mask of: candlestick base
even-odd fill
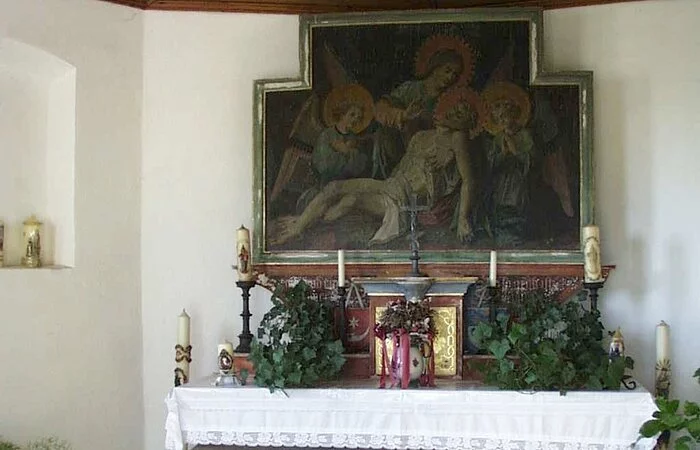
[[[602,279],[598,281],[584,281],[583,286],[588,291],[591,311],[598,310],[598,298],[599,296],[598,291],[603,288],[606,279]]]
[[[241,381],[233,373],[223,374],[219,373],[215,380],[212,382],[212,386],[223,387],[238,387],[242,386]]]
[[[486,289],[487,289],[489,304],[489,319],[491,323],[495,323],[497,314],[497,308],[500,301],[500,290],[499,286],[493,286],[489,285]]]
[[[346,314],[346,303],[347,287],[343,286],[338,286],[336,291],[335,300],[336,305],[340,308],[340,312],[338,320],[337,329],[338,336],[342,343],[345,348],[346,341],[346,323],[347,319]]]
[[[242,332],[239,336],[239,345],[236,347],[235,352],[240,353],[250,353],[250,347],[253,337],[252,333],[250,331],[250,318],[252,315],[249,310],[250,290],[257,283],[254,281],[239,281],[235,284],[241,289],[242,293],[243,306],[241,315],[243,324]]]

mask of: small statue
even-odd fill
[[[41,240],[40,236],[42,223],[34,216],[32,216],[23,222],[23,237],[25,252],[24,256],[22,258],[22,266],[35,268],[42,266],[41,255]]]
[[[614,333],[611,340],[609,348],[609,357],[611,360],[617,358],[622,357],[624,358],[625,349],[624,346],[624,340],[619,327]]]

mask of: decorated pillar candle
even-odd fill
[[[345,250],[338,250],[338,287],[345,287]]]
[[[670,343],[670,326],[663,321],[656,326],[656,354],[655,377],[655,388],[657,396],[661,396],[668,397],[671,382]]]
[[[586,282],[592,282],[601,281],[603,277],[602,276],[600,250],[600,244],[599,227],[595,225],[588,225],[583,227],[582,232],[584,259],[584,277]]]
[[[189,366],[191,361],[190,327],[190,317],[183,308],[181,315],[178,316],[177,340],[175,362],[176,360],[175,379],[175,385],[178,386],[182,384],[186,384],[189,380]]]
[[[490,253],[489,277],[489,286],[494,287],[497,285],[497,252],[493,250]]]
[[[233,368],[233,352],[234,352],[232,343],[228,341],[225,341],[217,346],[217,359],[218,367],[220,374],[225,375],[230,374]]]
[[[237,253],[237,270],[240,281],[251,281],[254,279],[254,275],[252,267],[251,254],[251,244],[250,233],[248,229],[242,225],[237,231],[236,255]]]
[[[41,227],[42,223],[33,215],[23,222],[22,243],[23,241],[23,254],[21,261],[23,266],[33,268],[39,267],[42,265],[41,256]]]

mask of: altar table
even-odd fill
[[[639,428],[656,410],[652,396],[643,389],[615,392],[571,392],[561,395],[557,392],[530,392],[498,391],[448,382],[439,382],[437,388],[403,389],[377,389],[375,380],[349,386],[312,389],[287,389],[286,393],[250,386],[232,388],[211,386],[209,379],[172,389],[167,398],[166,450],[179,450],[199,444],[247,446],[341,448],[478,450],[485,449],[531,450],[539,449],[555,450],[605,450],[628,449],[637,440]],[[638,442],[634,449],[652,449],[655,441],[649,439]]]

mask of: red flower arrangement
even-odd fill
[[[408,361],[408,353],[411,346],[420,348],[424,358],[428,360],[427,369],[420,377],[420,385],[434,385],[434,361],[433,340],[437,332],[434,320],[434,313],[427,299],[416,302],[408,301],[403,297],[389,302],[375,326],[375,337],[382,341],[382,369],[380,381],[380,387],[384,389],[386,370],[389,364],[386,340],[390,339],[394,345],[391,366],[395,370],[398,361]],[[402,388],[408,387],[409,379],[408,364],[402,364],[401,373],[391,370],[392,386],[400,384]]]

